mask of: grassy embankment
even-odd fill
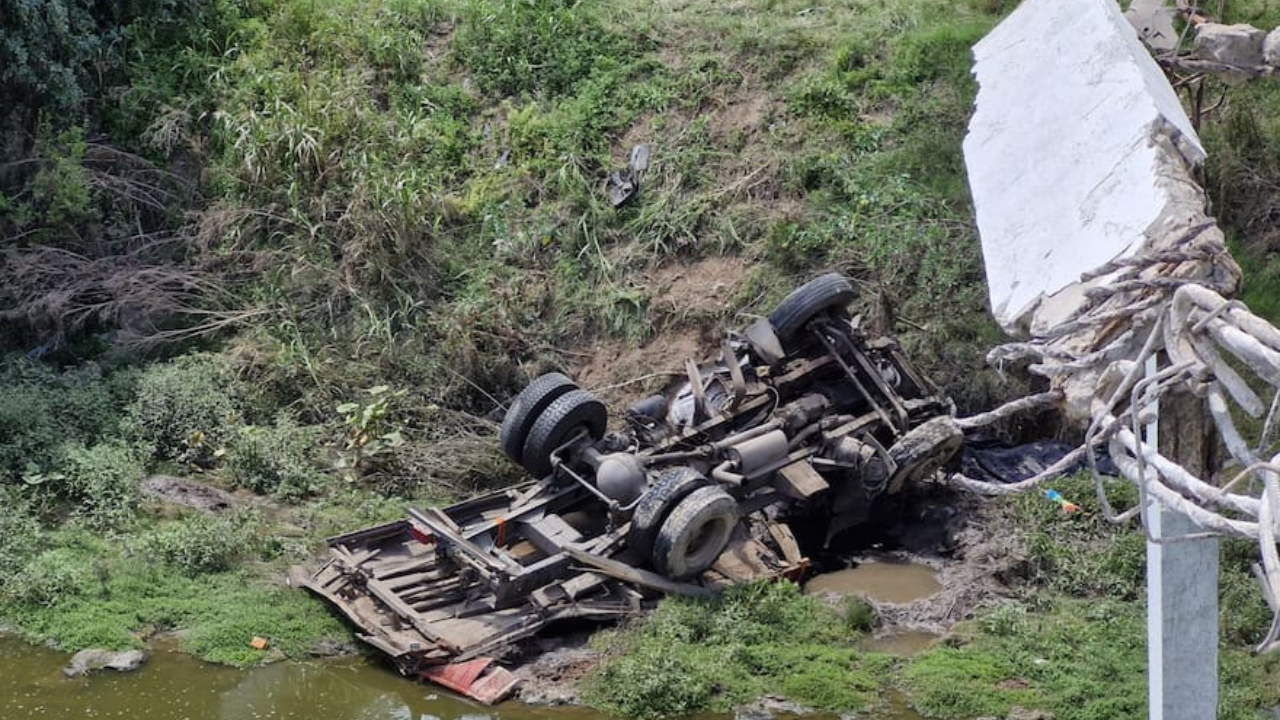
[[[529,377],[549,368],[573,368],[596,341],[659,341],[670,333],[740,324],[743,313],[763,313],[801,276],[837,267],[862,280],[862,309],[873,328],[898,333],[912,354],[969,409],[1007,390],[980,357],[999,337],[984,314],[981,271],[958,147],[972,95],[967,48],[1008,8],[994,0],[858,3],[599,2],[208,0],[183,17],[120,14],[85,32],[109,40],[63,75],[10,63],[3,80],[25,135],[0,175],[0,222],[11,258],[3,292],[7,348],[42,355],[41,365],[10,355],[0,387],[0,475],[8,513],[0,519],[0,620],[66,647],[135,645],[152,632],[181,629],[183,646],[207,658],[242,664],[262,659],[244,645],[253,634],[272,633],[276,648],[291,656],[345,630],[314,601],[275,584],[285,564],[307,558],[323,535],[396,514],[401,501],[461,493],[516,477],[495,451],[493,411]],[[960,646],[940,648],[906,664],[862,653],[851,642],[861,621],[783,635],[774,628],[816,628],[829,611],[784,590],[743,589],[708,611],[673,602],[623,641],[636,652],[603,670],[603,679],[648,677],[650,661],[695,670],[662,701],[616,695],[626,683],[598,683],[597,703],[636,716],[723,706],[769,688],[823,707],[862,707],[885,685],[903,686],[914,705],[941,717],[993,712],[1010,703],[1051,705],[1061,717],[1114,717],[1084,698],[1117,695],[1132,706],[1142,655],[1111,641],[1137,633],[1136,579],[1120,572],[1112,589],[1058,587],[978,622]],[[274,498],[273,504],[217,520],[145,503],[137,479],[159,469]],[[742,271],[723,288],[729,303],[682,306],[645,279],[648,272],[719,256]],[[1220,148],[1272,147],[1268,91],[1249,88],[1224,125],[1205,133]],[[653,164],[637,202],[613,210],[601,187],[635,142],[652,143]],[[25,23],[33,48],[56,46],[74,31]],[[1247,712],[1266,695],[1253,680],[1231,681],[1249,699],[1231,707]],[[1215,176],[1239,200],[1238,178],[1260,178],[1221,164]],[[1252,678],[1262,665],[1231,652],[1232,677]],[[146,353],[121,351],[136,336],[157,340]],[[1073,525],[1041,549],[1072,548]],[[1231,223],[1243,229],[1255,207],[1244,203]],[[1096,656],[1116,672],[1076,666]],[[726,636],[741,619],[759,632]],[[1052,662],[1025,667],[1036,651]],[[1027,687],[999,686],[1012,673]]]
[[[969,103],[966,49],[994,20],[988,7],[927,3],[811,8],[801,3],[395,2],[211,2],[193,5],[194,17],[138,14],[64,26],[27,22],[29,76],[6,75],[16,123],[30,132],[4,177],[3,220],[11,260],[5,291],[8,356],[0,405],[6,516],[0,619],[65,647],[137,645],[150,632],[182,628],[186,646],[206,657],[253,663],[246,638],[274,627],[287,654],[341,629],[315,602],[273,585],[287,563],[305,559],[325,533],[395,514],[402,499],[457,494],[517,477],[495,449],[493,411],[534,373],[574,366],[597,340],[645,342],[670,332],[728,327],[768,308],[799,279],[821,268],[839,267],[863,280],[869,323],[901,332],[914,353],[969,406],[984,403],[997,385],[973,369],[994,333],[982,310],[981,272],[961,179],[958,142]],[[275,499],[276,505],[218,522],[143,502],[136,481],[155,470],[186,475]],[[647,282],[645,273],[710,257],[727,258],[718,303],[681,305]],[[603,179],[641,140],[653,146],[652,166],[637,202],[613,210],[602,192]],[[86,48],[97,37],[97,54],[46,84],[38,81],[40,48]]]

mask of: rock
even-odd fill
[[[1154,50],[1161,51],[1171,51],[1177,48],[1179,38],[1174,22],[1178,9],[1168,0],[1133,0],[1123,15],[1133,25],[1141,40]]]
[[[320,640],[314,643],[310,648],[308,654],[314,657],[334,657],[348,655],[353,655],[359,651],[349,643],[336,639],[329,638]]]
[[[1267,34],[1263,44],[1263,61],[1266,65],[1273,66],[1280,66],[1280,26]]]
[[[64,675],[69,678],[80,677],[95,671],[107,669],[123,672],[129,672],[137,669],[148,659],[146,654],[143,650],[112,651],[100,649],[87,649],[79,652],[73,656],[69,665],[63,669]]]
[[[765,695],[754,701],[738,707],[734,709],[734,720],[769,720],[780,715],[791,716],[807,715],[813,713],[813,709],[790,701],[781,696],[773,695]]]
[[[1054,713],[1047,711],[1024,708],[1019,706],[1015,706],[1010,709],[1006,716],[1006,720],[1054,720]]]
[[[209,485],[188,479],[164,475],[152,475],[142,480],[141,489],[143,494],[173,505],[181,505],[212,514],[221,512],[234,508],[237,503],[236,499],[231,493]]]
[[[1263,48],[1267,32],[1246,24],[1227,25],[1216,23],[1203,23],[1197,27],[1194,48],[1195,54],[1205,60],[1241,67],[1255,67],[1263,64]]]

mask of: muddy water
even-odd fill
[[[898,603],[906,603],[927,597],[942,590],[936,571],[924,565],[913,563],[900,563],[876,561],[866,561],[855,567],[816,576],[805,585],[806,593],[834,593],[840,595],[861,595],[875,601]]]
[[[930,632],[913,630],[906,630],[868,639],[862,646],[869,650],[904,657],[917,654],[932,647],[939,639],[938,635]]]
[[[65,679],[61,672],[70,657],[0,634],[0,720],[54,720],[118,718],[156,720],[611,720],[609,716],[581,707],[536,707],[511,702],[489,708],[451,696],[428,685],[414,683],[381,666],[358,657],[308,662],[285,662],[243,671],[204,663],[174,650],[156,649],[142,669],[132,673],[99,673],[86,678]],[[888,698],[888,712],[871,716],[880,720],[918,720],[899,698]],[[705,714],[688,720],[731,720],[732,716]],[[806,720],[836,720],[836,715],[805,715]]]
[[[408,681],[392,671],[356,657],[301,663],[279,663],[246,671],[206,664],[177,651],[154,650],[148,662],[137,673],[104,673],[77,679],[65,679],[60,670],[68,661],[68,656],[0,635],[0,718],[7,720],[91,718],[117,718],[161,720],[606,720],[605,716],[584,709],[536,708],[515,704],[489,708],[458,699],[429,686]]]

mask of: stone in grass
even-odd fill
[[[1263,59],[1264,63],[1270,66],[1280,66],[1280,26],[1268,33],[1263,44]]]
[[[1195,53],[1203,59],[1237,67],[1256,67],[1263,64],[1263,47],[1267,32],[1246,24],[1229,25],[1213,23],[1203,23],[1196,28]]]
[[[147,659],[146,653],[141,650],[113,651],[98,649],[86,649],[78,652],[73,656],[68,666],[63,669],[64,675],[69,678],[81,677],[95,671],[107,669],[123,672],[133,671],[139,668]]]

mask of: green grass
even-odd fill
[[[599,647],[612,647],[611,656],[584,685],[584,699],[593,706],[613,714],[641,718],[673,717],[711,710],[723,712],[768,693],[779,693],[803,705],[826,710],[858,710],[875,704],[882,676],[894,664],[890,657],[858,650],[852,643],[862,635],[860,610],[849,620],[815,598],[804,596],[790,583],[759,583],[734,588],[712,601],[665,600],[655,613],[628,632],[603,634],[592,641]]]
[[[254,636],[266,637],[287,656],[304,657],[317,641],[334,638],[349,640],[349,630],[319,601],[295,589],[277,586],[248,570],[194,572],[180,564],[127,549],[131,543],[120,538],[103,537],[83,529],[64,529],[48,540],[58,548],[37,558],[44,582],[55,576],[62,581],[40,596],[11,597],[12,587],[0,599],[0,619],[34,638],[50,641],[68,652],[87,647],[122,648],[141,646],[147,637],[165,631],[178,631],[181,648],[209,661],[242,666],[261,662],[264,656],[247,645]]]

